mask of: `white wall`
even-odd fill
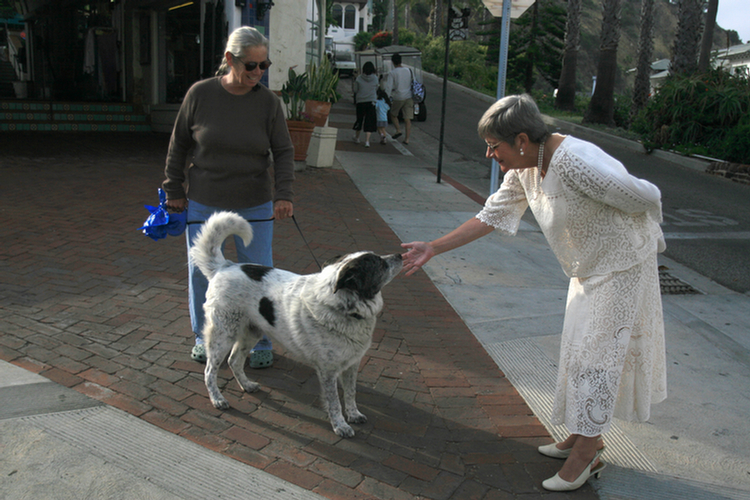
[[[306,58],[305,53],[305,43],[307,0],[286,0],[275,2],[270,12],[269,59],[274,63],[269,69],[269,89],[279,91],[287,79],[288,68],[296,65],[295,72],[300,73],[305,71]]]
[[[241,26],[241,8],[235,6],[233,1],[230,0],[225,2],[225,17],[226,15],[228,29],[227,30],[227,34],[231,34],[233,31]]]

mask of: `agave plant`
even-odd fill
[[[339,77],[328,58],[323,58],[319,65],[312,64],[308,72],[306,88],[303,99],[334,103],[337,102],[340,96],[337,91]]]

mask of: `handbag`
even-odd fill
[[[411,86],[412,100],[416,103],[423,103],[425,96],[425,89],[423,84],[415,79],[412,71],[410,67],[411,79]]]

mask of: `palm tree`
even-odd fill
[[[690,74],[697,70],[698,49],[702,28],[702,11],[704,0],[680,0],[678,16],[678,25],[677,32],[673,49],[673,54],[671,62],[671,71],[673,74],[684,75]]]
[[[393,21],[392,40],[394,45],[396,45],[400,42],[398,41],[399,31],[398,27],[399,23],[399,8],[397,0],[392,0],[393,4],[392,7],[393,17]]]
[[[580,32],[582,5],[582,0],[568,0],[567,5],[567,15],[564,53],[555,106],[560,109],[572,111],[575,109],[575,97],[577,57],[580,46]]]
[[[603,124],[609,126],[614,125],[614,93],[615,79],[617,72],[617,51],[620,35],[620,0],[603,0],[603,8],[602,29],[599,58],[597,69],[597,80],[595,90],[584,118],[584,122]]]
[[[434,0],[432,6],[431,18],[432,36],[439,37],[443,31],[443,18],[442,14],[443,10],[443,5],[442,0]]]
[[[637,70],[634,84],[633,97],[630,115],[631,120],[646,105],[650,92],[651,61],[654,45],[654,0],[642,0],[640,23],[640,32],[637,65]]]
[[[537,0],[526,12],[513,22],[514,28],[512,32],[513,42],[509,47],[508,58],[508,75],[514,74],[515,79],[522,85],[526,92],[530,93],[534,86],[537,76],[541,76],[550,86],[557,86],[560,76],[565,28],[562,22],[564,12],[564,8],[555,1],[543,0]]]
[[[714,26],[715,28],[719,0],[708,0],[708,8],[706,16],[705,28],[701,45],[700,56],[698,67],[699,72],[704,73],[709,70],[709,65],[713,40]]]

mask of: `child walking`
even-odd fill
[[[390,108],[390,100],[386,92],[382,89],[378,87],[377,94],[377,100],[375,101],[375,105],[377,116],[376,124],[377,130],[381,137],[380,145],[386,145],[386,127],[388,123],[388,112]]]

